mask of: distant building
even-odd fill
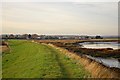
[[[24,34],[20,36],[22,37],[20,38],[25,39],[29,39],[28,36],[28,34]]]
[[[5,34],[3,34],[2,37],[2,39],[6,39],[10,37],[9,36]]]

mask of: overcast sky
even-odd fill
[[[118,3],[116,2],[90,2],[85,3],[77,2],[9,2],[5,3],[2,3],[2,33],[10,33],[21,34],[28,33],[47,34],[71,34],[90,35],[117,35],[118,33]]]

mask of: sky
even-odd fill
[[[44,34],[63,35],[61,34],[70,35],[117,35],[118,33],[118,3],[116,2],[3,2],[2,5],[2,33],[5,34],[12,34],[10,33],[17,34],[31,33],[33,34],[35,33],[40,34]]]

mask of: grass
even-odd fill
[[[86,71],[85,70],[80,64],[76,64],[76,61],[71,59],[68,57],[62,54],[60,54],[61,52],[49,46],[48,46],[41,44],[34,43],[29,41],[21,40],[9,40],[10,50],[11,48],[10,52],[7,52],[2,55],[2,68],[3,78],[81,78],[90,76],[90,74]]]

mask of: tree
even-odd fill
[[[97,39],[103,39],[103,37],[99,36],[94,37]]]
[[[31,34],[30,35],[29,33],[28,38],[31,39]]]
[[[9,37],[10,39],[14,39],[16,37],[12,34],[10,34]]]

